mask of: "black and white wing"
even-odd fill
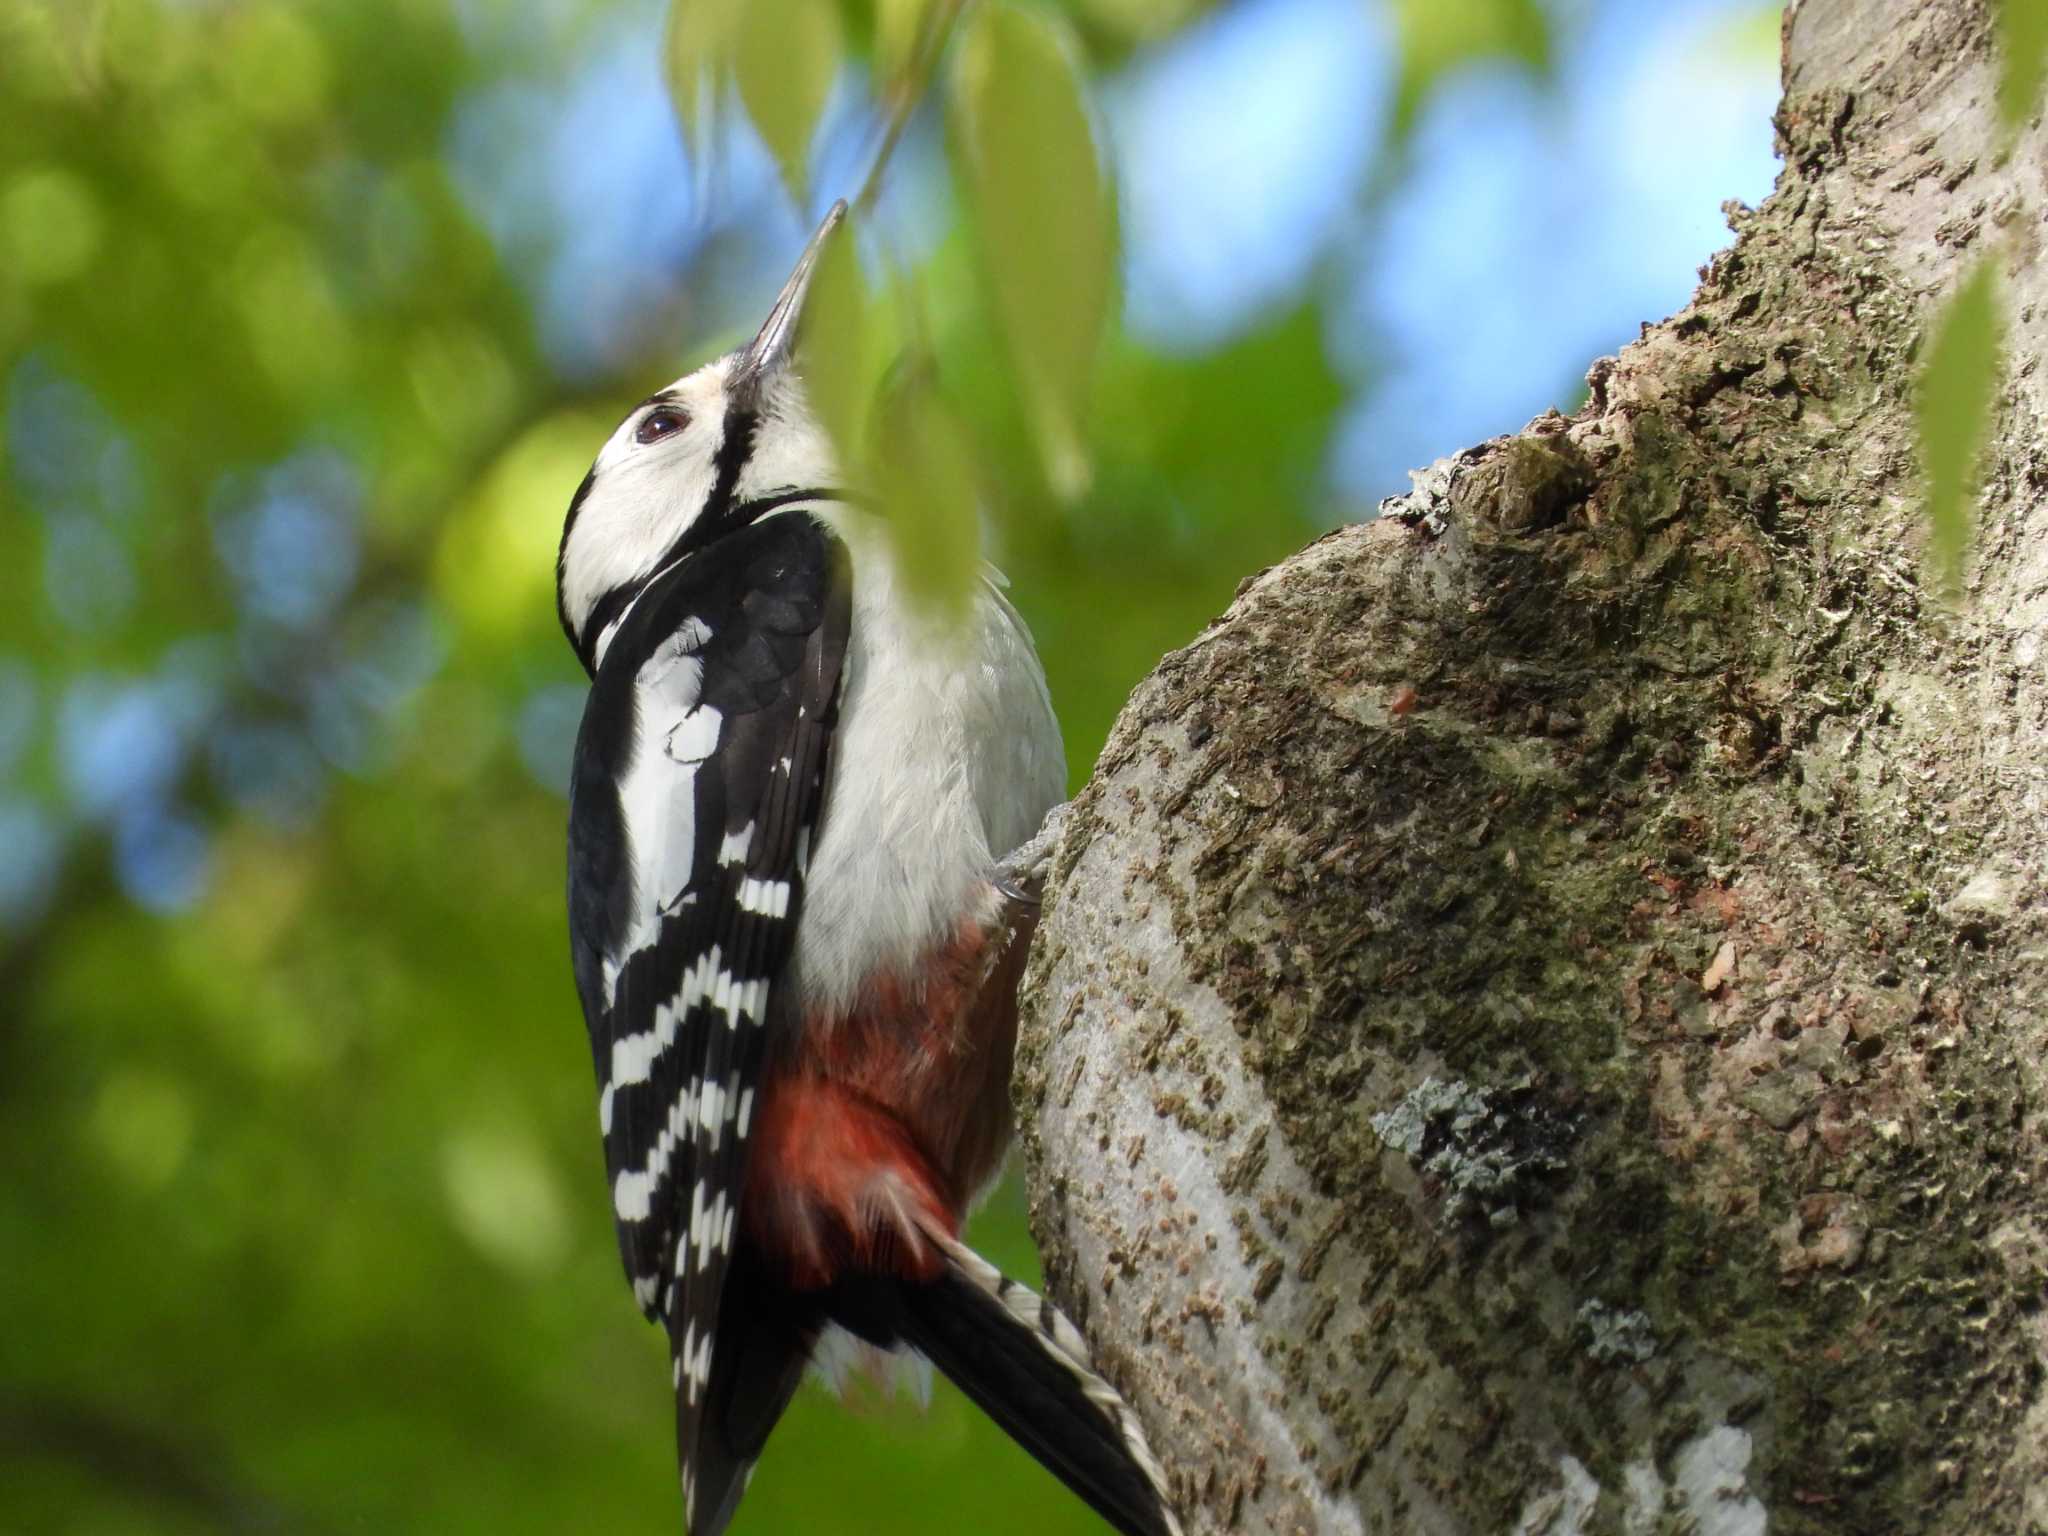
[[[849,627],[850,583],[843,547],[808,515],[795,511],[769,516],[691,555],[652,581],[622,621],[598,668],[578,739],[571,784],[569,903],[575,974],[592,1040],[609,1179],[622,1258],[642,1311],[667,1325],[672,1344],[686,1500],[726,1503],[727,1487],[693,1487],[697,1465],[745,1170],[744,1149],[765,1056],[793,1001],[774,994],[794,943],[810,843],[817,830]],[[720,1466],[720,1484],[744,1469]]]

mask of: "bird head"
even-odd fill
[[[612,628],[653,575],[781,506],[834,488],[838,474],[828,434],[811,413],[790,360],[805,297],[827,241],[847,210],[837,202],[809,242],[757,334],[743,347],[702,366],[634,406],[607,440],[570,503],[557,561],[558,615],[573,647],[593,676]]]

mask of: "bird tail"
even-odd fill
[[[678,1459],[682,1474],[687,1536],[719,1536],[731,1521],[754,1464],[799,1383],[819,1325],[814,1307],[768,1281],[765,1269],[743,1246],[729,1275],[725,1301],[718,1314],[716,1343],[709,1351],[709,1375],[701,1400],[692,1398],[680,1363],[676,1380]]]
[[[1084,1339],[1075,1325],[1049,1302],[1004,1275],[965,1245],[947,1237],[939,1242],[945,1263],[937,1280],[900,1286],[900,1337],[927,1357],[1004,1430],[1126,1536],[1181,1536],[1163,1475],[1129,1403],[1094,1368]]]

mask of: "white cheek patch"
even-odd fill
[[[717,460],[725,429],[725,360],[720,360],[669,386],[674,405],[689,417],[683,431],[644,445],[634,438],[642,413],[638,409],[613,432],[594,462],[590,483],[565,534],[559,594],[563,610],[580,636],[605,596],[652,576],[709,502],[717,480]],[[614,624],[598,637],[592,651],[599,657],[618,627]]]

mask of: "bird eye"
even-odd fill
[[[652,443],[683,429],[687,421],[686,416],[680,411],[667,407],[660,407],[650,412],[642,419],[635,433],[636,442],[643,445]]]

